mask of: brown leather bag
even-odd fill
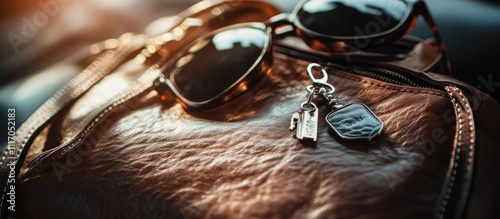
[[[275,41],[272,72],[241,96],[219,107],[206,111],[186,110],[170,96],[163,102],[154,88],[140,82],[155,77],[155,72],[147,71],[151,64],[132,57],[142,52],[147,39],[144,35],[126,34],[120,38],[117,47],[103,52],[92,64],[36,112],[19,130],[15,148],[7,147],[3,155],[9,155],[11,149],[20,154],[15,189],[15,212],[8,212],[13,216],[33,218],[461,218],[488,218],[499,214],[494,205],[498,199],[500,178],[497,173],[500,135],[498,127],[500,107],[492,98],[463,83],[444,75],[431,72],[440,58],[439,50],[433,40],[418,42],[403,61],[371,61],[362,59],[363,52],[327,54],[311,50],[296,37],[287,37]],[[288,129],[291,116],[306,98],[305,88],[310,82],[305,68],[312,62],[318,62],[328,70],[330,83],[335,86],[337,96],[342,103],[365,103],[384,123],[383,132],[375,144],[341,140],[328,127],[325,121],[320,120],[317,143],[298,141]],[[2,182],[11,179],[11,155],[2,159]],[[332,108],[325,102],[318,102],[320,116],[325,116]],[[351,68],[342,70],[337,65],[349,58]],[[7,201],[2,208],[12,206]],[[246,20],[261,20],[253,17]]]

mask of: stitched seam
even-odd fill
[[[470,105],[462,91],[457,88],[455,88],[458,92],[459,93],[462,100],[465,104],[466,109],[468,116],[467,118],[469,122],[470,140],[469,150],[467,162],[467,167],[468,171],[471,171],[473,166],[474,144],[475,146],[475,131],[473,115]]]
[[[450,197],[455,180],[457,172],[458,165],[458,161],[460,157],[460,152],[463,130],[463,126],[462,113],[459,104],[453,94],[453,91],[448,87],[445,88],[449,95],[451,99],[457,118],[457,123],[456,125],[458,129],[455,137],[456,141],[455,152],[454,150],[455,156],[453,162],[453,166],[451,171],[451,175],[448,182],[445,193],[441,202],[439,206],[438,216],[437,217],[441,219],[444,218],[444,214]]]
[[[464,186],[462,196],[458,208],[463,209],[467,203],[467,199],[469,195],[470,189],[470,184],[472,180],[471,175],[472,177],[473,171],[474,161],[475,139],[476,135],[475,134],[475,129],[473,113],[470,104],[465,96],[462,91],[456,87],[454,88],[459,94],[464,106],[467,116],[466,118],[468,123],[469,136],[470,138],[468,142],[468,149],[466,154],[467,158],[466,163],[467,161],[466,168],[466,177],[468,177],[464,182]]]

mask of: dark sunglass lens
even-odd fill
[[[323,35],[347,37],[354,36],[362,36],[371,35],[384,32],[393,28],[399,24],[405,17],[408,7],[405,2],[398,0],[312,0],[305,3],[299,10],[297,14],[297,18],[302,25],[308,29]]]
[[[171,79],[182,96],[191,101],[196,102],[200,102],[209,100],[217,96],[232,85],[240,80],[258,60],[266,46],[266,34],[264,30],[248,27],[228,30],[218,33],[211,37],[208,37],[191,45],[184,55],[176,61],[174,65],[170,68]]]

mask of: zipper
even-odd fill
[[[414,87],[438,90],[443,90],[442,86],[437,85],[416,77],[410,77],[396,71],[386,68],[378,66],[373,66],[373,64],[358,64],[354,66],[350,66],[334,63],[332,58],[328,61],[328,57],[322,58],[316,55],[296,50],[280,45],[277,45],[273,48],[276,52],[287,55],[297,58],[313,62],[318,62],[327,67],[331,67],[345,71],[349,73],[382,81],[397,85]],[[409,40],[416,41],[420,38],[412,37],[414,38],[409,38]]]
[[[420,83],[415,82],[415,79],[411,79],[407,77],[402,74],[385,68],[374,66],[356,66],[354,67],[349,67],[348,72],[356,74],[361,76],[368,77],[379,80],[399,85],[406,86],[431,89],[437,89],[437,87],[432,86],[427,83],[422,82]]]
[[[421,87],[419,85],[398,73],[385,69],[378,67],[368,66],[370,67],[349,67],[349,72],[354,73],[358,75],[375,79],[395,84],[404,86]]]
[[[424,41],[424,40],[418,37],[417,37],[410,35],[406,34],[408,35],[405,35],[400,39],[416,43],[420,43]]]

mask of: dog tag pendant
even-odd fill
[[[301,106],[301,110],[298,112],[292,115],[290,129],[290,131],[297,129],[296,134],[297,139],[302,140],[315,141],[317,140],[318,118],[318,110],[316,106],[312,102],[310,107],[306,107],[307,102],[303,102]]]
[[[383,123],[381,121],[366,105],[358,103],[353,103],[337,108],[333,111],[327,115],[326,120],[329,125],[342,139],[349,140],[355,140],[366,141],[373,143],[379,135],[383,127]]]

